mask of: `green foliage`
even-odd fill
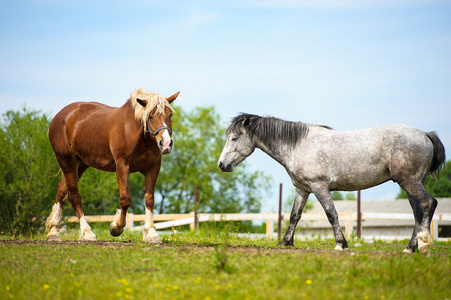
[[[51,120],[48,115],[25,108],[17,112],[9,111],[4,114],[0,127],[0,230],[12,233],[16,231],[22,233],[33,232],[41,227],[47,215],[50,211],[55,193],[57,184],[60,179],[58,172],[59,168],[55,159],[47,137],[47,131]]]
[[[293,187],[290,192],[290,193],[282,203],[284,212],[291,212],[294,202],[295,195],[296,191],[294,187]],[[314,204],[313,204],[315,200],[309,197],[305,206],[303,212],[307,212],[309,210],[313,208]]]
[[[114,214],[119,207],[119,201],[118,203],[119,194],[116,173],[106,172],[100,171],[89,167],[83,174],[79,182],[79,191],[82,197],[83,210],[85,215]],[[67,214],[64,215],[73,215],[74,213],[70,204],[66,206]]]
[[[343,194],[341,192],[337,191],[335,191],[331,192],[332,201],[333,200],[337,201],[341,200],[344,200]]]
[[[331,194],[332,200],[336,201],[349,200],[357,200],[355,195],[353,192],[349,192],[344,195],[343,194],[342,192],[336,191],[332,191]]]
[[[346,196],[346,200],[357,200],[356,197],[357,196],[353,193],[351,192],[347,192],[349,193],[346,193],[345,198]]]
[[[227,249],[225,245],[220,245],[215,247],[214,252],[212,256],[213,263],[215,267],[218,272],[223,272],[230,273],[232,272],[232,268],[227,264],[229,257],[227,253]]]
[[[172,153],[163,157],[162,167],[157,181],[156,192],[156,208],[159,213],[185,213],[193,211],[194,205],[194,187],[198,185],[198,195],[199,199],[198,212],[259,212],[261,195],[268,191],[270,178],[261,172],[249,172],[246,163],[242,163],[233,173],[222,173],[217,166],[217,162],[225,142],[224,129],[220,124],[220,118],[213,107],[198,107],[187,113],[179,107],[175,107],[175,112],[173,116],[173,130],[174,148]]]
[[[451,160],[449,160],[441,170],[439,176],[438,182],[431,176],[428,177],[424,186],[426,190],[434,197],[451,197]],[[408,198],[406,191],[400,188],[400,194],[398,194],[397,199],[404,199]]]

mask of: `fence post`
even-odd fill
[[[267,238],[271,238],[272,234],[274,230],[273,222],[269,217],[266,221],[266,234]],[[272,213],[268,212],[267,212],[268,215]]]
[[[432,240],[437,240],[438,238],[438,222],[436,222],[433,218],[431,221],[431,226],[430,224],[431,230],[431,236]]]
[[[195,188],[194,207],[194,230],[198,231],[198,219],[197,215],[198,199],[198,187],[196,184]]]
[[[127,213],[127,218],[126,225],[127,229],[132,230],[134,225],[134,220],[133,222],[134,214],[132,213]]]
[[[193,216],[193,223],[190,223],[190,231],[194,231],[195,229],[195,213],[193,212],[188,213],[192,216]]]
[[[278,239],[280,240],[282,228],[282,183],[280,183],[279,192],[279,206],[278,223]]]
[[[346,220],[347,218],[346,223],[345,234],[347,239],[349,240],[350,238],[351,232],[350,215],[349,211],[346,211]]]
[[[357,238],[359,239],[361,238],[362,230],[361,205],[361,192],[359,189],[357,192],[357,230],[356,228],[357,234]]]

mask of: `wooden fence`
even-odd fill
[[[209,214],[197,213],[197,222],[230,221],[266,221],[266,236],[271,237],[274,231],[274,224],[278,219],[279,213],[245,213]],[[184,225],[190,225],[191,230],[195,230],[195,217],[194,212],[187,214],[155,214],[154,218],[156,229],[160,229],[176,227]],[[362,221],[369,220],[410,220],[414,222],[413,214],[407,213],[379,213],[363,212],[361,215]],[[352,222],[357,222],[357,212],[347,212],[338,213],[340,222],[345,223],[345,236],[349,239],[352,232]],[[451,214],[441,214],[435,214],[431,224],[431,234],[433,239],[438,239],[438,223],[441,221],[451,221]],[[142,226],[134,226],[134,222],[143,222],[145,219],[145,215],[136,215],[128,212],[127,217],[127,229],[142,229]],[[327,216],[323,213],[303,213],[301,221],[328,221]],[[85,216],[88,222],[112,222],[114,219],[114,215],[106,216]],[[79,222],[77,217],[69,217],[66,222]],[[290,214],[285,212],[282,216],[284,220],[289,220]]]

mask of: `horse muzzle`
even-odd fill
[[[218,164],[219,169],[223,172],[231,172],[233,171],[233,167],[232,164],[225,164],[220,161]]]
[[[171,137],[167,138],[163,138],[162,140],[160,140],[158,144],[162,154],[167,154],[171,153],[173,145],[173,141]]]

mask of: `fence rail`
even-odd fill
[[[278,213],[245,213],[209,214],[197,213],[198,222],[229,221],[266,221],[266,236],[270,238],[274,230],[274,224],[278,219]],[[164,214],[154,215],[155,225],[157,229],[176,227],[184,225],[190,225],[191,230],[194,230],[195,218],[193,212],[186,214]],[[369,220],[414,220],[413,214],[407,213],[385,213],[361,212],[362,221]],[[352,232],[352,222],[357,222],[357,213],[347,211],[338,214],[341,222],[345,222],[345,236],[349,239]],[[431,234],[433,239],[438,239],[438,223],[441,221],[451,221],[451,214],[446,214],[440,213],[434,215],[431,225]],[[127,213],[127,229],[139,229],[143,226],[134,226],[134,222],[143,222],[145,219],[145,215],[138,215]],[[303,213],[301,221],[328,221],[327,216],[323,213]],[[114,215],[105,215],[101,216],[84,216],[88,222],[112,222],[114,219]],[[66,221],[70,223],[79,221],[78,217],[69,217]],[[290,214],[285,212],[282,216],[284,220],[289,220]]]

